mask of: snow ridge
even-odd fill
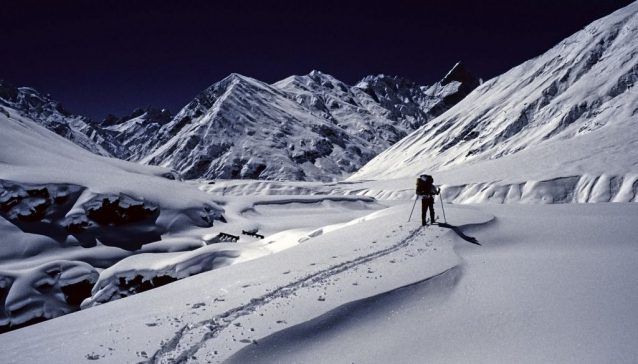
[[[529,149],[534,150],[526,155],[528,160],[535,160],[533,153],[541,148],[559,148],[560,144],[577,144],[591,137],[591,148],[579,146],[580,159],[572,158],[575,152],[555,153],[554,166],[547,174],[555,174],[559,169],[581,169],[581,172],[597,174],[607,173],[622,174],[635,171],[635,166],[623,169],[601,164],[599,151],[607,148],[616,154],[612,156],[624,166],[637,157],[635,148],[620,149],[614,144],[637,139],[635,124],[638,120],[638,94],[633,86],[638,80],[638,43],[634,42],[638,34],[638,3],[634,3],[589,25],[560,43],[544,54],[484,83],[450,110],[419,129],[378,156],[358,172],[353,178],[397,178],[417,175],[424,171],[437,172],[511,157]],[[541,160],[537,157],[535,170],[540,171]],[[609,152],[603,152],[607,158]]]
[[[64,109],[60,103],[54,100],[48,95],[43,95],[32,88],[26,87],[17,88],[5,81],[0,80],[0,112],[4,106],[16,110],[22,115],[36,121],[57,134],[98,155],[126,157],[127,153],[118,143],[92,123],[88,118],[74,115]],[[8,115],[6,109],[4,114]]]
[[[275,299],[288,297],[293,294],[300,288],[325,281],[330,277],[370,261],[387,255],[406,246],[423,233],[424,229],[418,228],[411,231],[406,237],[390,247],[359,257],[353,260],[337,264],[326,269],[315,272],[276,289],[262,296],[251,299],[250,303],[229,310],[210,319],[201,321],[196,324],[188,324],[183,327],[146,362],[154,364],[163,362],[167,360],[172,363],[185,363],[209,340],[213,339],[217,334],[230,325],[237,318],[254,312],[257,308],[266,304]],[[182,339],[192,340],[194,335],[201,338],[194,345],[182,344]],[[445,271],[439,275],[444,274],[449,271]]]

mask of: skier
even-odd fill
[[[423,174],[416,181],[416,194],[421,197],[422,201],[422,225],[425,226],[426,224],[426,215],[428,208],[430,211],[430,221],[432,225],[435,221],[434,206],[434,195],[438,195],[441,191],[432,183],[434,182],[433,177],[429,175]]]

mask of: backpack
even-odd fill
[[[420,177],[416,179],[416,193],[419,195],[428,195],[428,196],[432,195],[433,177],[429,175],[424,175],[426,176],[425,181]]]

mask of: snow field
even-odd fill
[[[492,223],[464,228],[467,234],[480,237],[482,248],[458,240],[454,249],[461,259],[453,270],[424,282],[359,301],[352,301],[316,318],[277,332],[257,341],[259,345],[247,345],[225,363],[324,363],[328,362],[381,363],[397,362],[406,363],[542,363],[633,363],[638,354],[635,342],[638,337],[638,319],[635,314],[635,303],[638,298],[638,284],[632,279],[638,272],[637,226],[633,222],[638,214],[638,208],[635,204],[571,205],[544,206],[508,205],[482,205],[476,207],[497,217]]]
[[[420,230],[415,223],[405,224],[412,204],[403,204],[374,213],[370,217],[336,230],[320,235],[294,247],[266,257],[218,269],[147,292],[42,323],[37,328],[29,327],[2,335],[0,340],[14,354],[0,359],[10,364],[16,358],[38,362],[43,359],[37,351],[27,350],[19,342],[22,335],[36,335],[35,341],[47,341],[51,348],[63,348],[62,344],[82,334],[83,340],[73,352],[55,349],[47,352],[47,358],[74,361],[84,360],[86,355],[96,355],[107,362],[143,361],[142,351],[150,358],[159,353],[151,362],[164,362],[169,358],[189,358],[193,355],[216,362],[246,344],[246,340],[254,340],[273,332],[307,320],[345,303],[377,294],[426,279],[456,266],[459,262],[451,247],[451,231],[436,227]],[[459,207],[458,222],[485,222],[491,216]],[[79,323],[87,320],[94,322],[88,331]],[[112,336],[117,329],[117,337]]]

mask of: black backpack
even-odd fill
[[[429,175],[426,175],[425,181],[419,177],[416,181],[416,189],[417,189],[416,193],[419,195],[428,195],[428,196],[432,195],[433,177]]]

